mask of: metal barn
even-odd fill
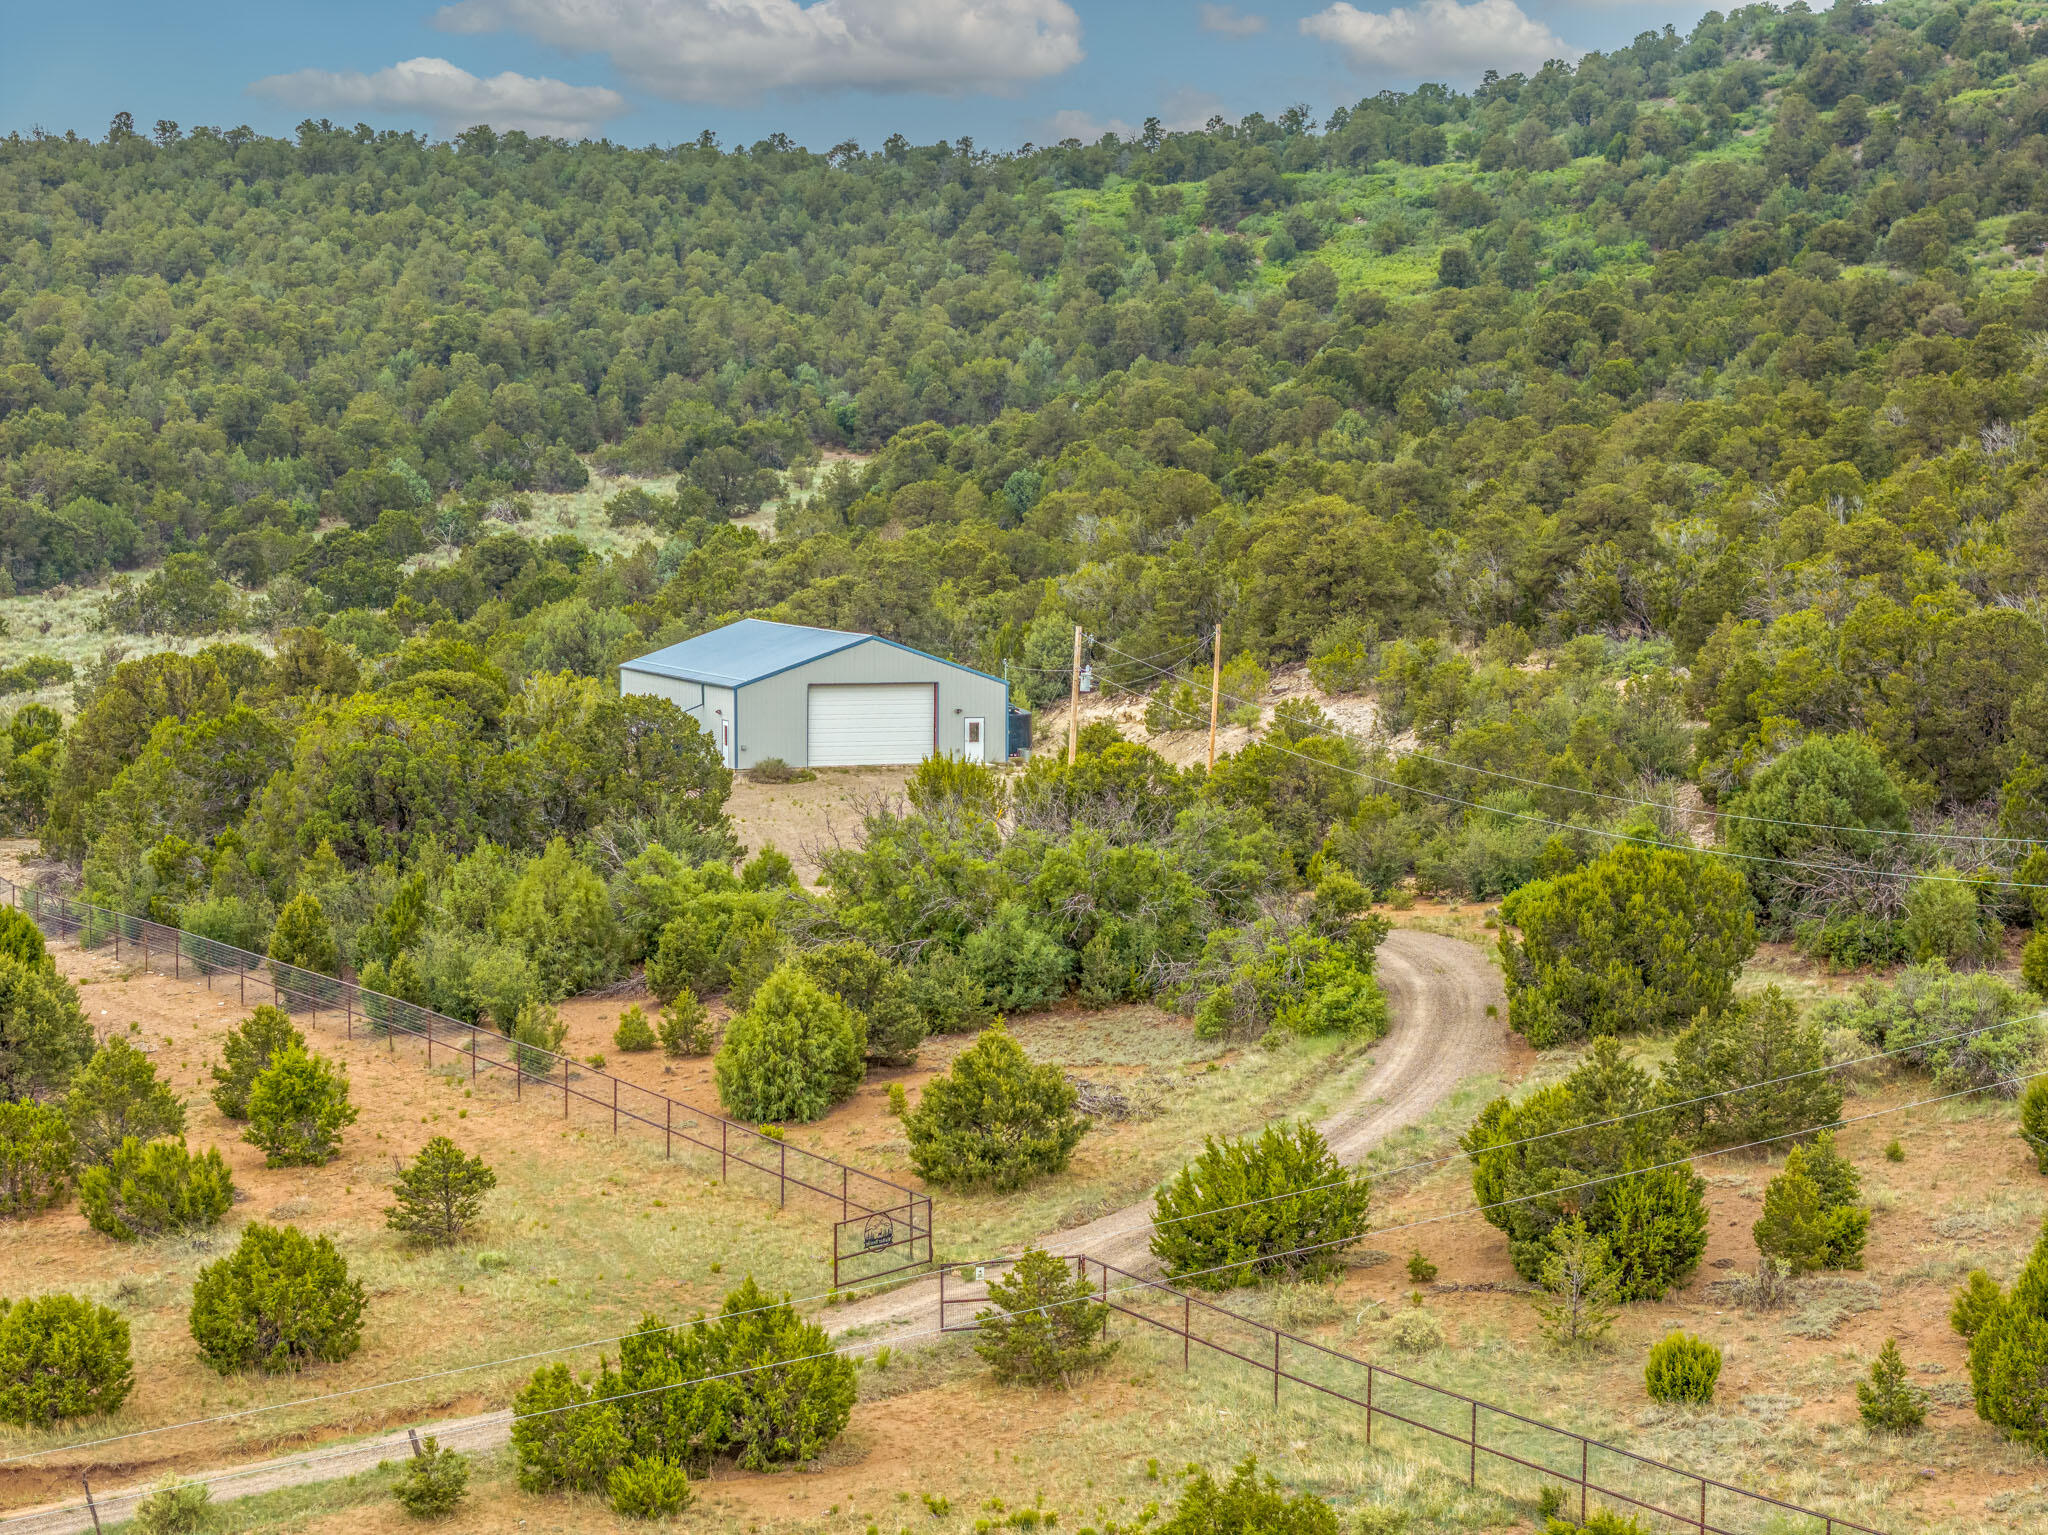
[[[728,767],[744,768],[775,757],[801,767],[911,764],[937,754],[997,763],[1008,754],[1012,737],[1007,681],[873,635],[745,619],[621,664],[621,693],[665,697],[696,718],[718,744]]]

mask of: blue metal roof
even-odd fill
[[[743,619],[624,663],[621,669],[726,687],[737,687],[872,640],[875,636],[754,619]]]

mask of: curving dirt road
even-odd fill
[[[1462,1080],[1499,1069],[1505,1060],[1504,997],[1499,974],[1483,950],[1461,939],[1396,929],[1379,949],[1378,976],[1390,1004],[1393,1027],[1375,1053],[1375,1065],[1347,1101],[1318,1126],[1341,1161],[1354,1164],[1385,1137],[1424,1119]],[[214,1493],[218,1501],[354,1474],[411,1453],[406,1435],[401,1432],[238,1468]],[[1044,1235],[1055,1251],[1089,1254],[1118,1267],[1144,1273],[1151,1264],[1149,1198],[1078,1227]],[[937,1325],[937,1286],[926,1281],[836,1310],[827,1324],[835,1334],[887,1326],[921,1334]],[[495,1448],[509,1439],[510,1412],[501,1410],[432,1426],[442,1443],[468,1451]],[[11,1535],[77,1535],[95,1527],[82,1505],[66,1505],[0,1518],[0,1529]],[[145,1487],[96,1494],[102,1520],[128,1518]]]

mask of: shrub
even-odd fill
[[[271,931],[266,952],[272,961],[325,975],[335,974],[339,966],[338,950],[332,926],[319,899],[310,892],[301,891],[282,908]]]
[[[1755,946],[1754,926],[1739,874],[1719,863],[1682,853],[1625,844],[1573,873],[1524,885],[1502,902],[1500,950],[1507,979],[1510,1025],[1540,1049],[1584,1038],[1679,1027],[1702,1013],[1718,1013],[1731,999],[1734,976]]]
[[[2004,1293],[1983,1269],[1971,1270],[1955,1298],[1950,1315],[1952,1329],[1966,1340],[1973,1339],[1984,1323],[2002,1303]]]
[[[1866,913],[1850,913],[1804,923],[1798,929],[1795,942],[1798,949],[1834,971],[1869,969],[1903,962],[1911,956],[1900,922]]]
[[[552,1072],[568,1032],[568,1026],[554,1007],[536,997],[521,1003],[509,1033],[515,1044],[514,1053],[523,1074],[545,1076]]]
[[[1336,1267],[1337,1253],[1362,1239],[1368,1228],[1370,1184],[1363,1170],[1345,1170],[1312,1125],[1302,1121],[1290,1127],[1269,1126],[1256,1137],[1224,1141],[1208,1136],[1204,1151],[1157,1192],[1151,1249],[1172,1275],[1213,1291],[1274,1278],[1328,1274]]]
[[[108,1162],[88,1168],[80,1179],[80,1207],[92,1228],[122,1242],[216,1225],[232,1205],[234,1190],[231,1174],[218,1149],[210,1148],[195,1157],[181,1140],[143,1143],[131,1136],[123,1141]]]
[[[1385,1035],[1390,1021],[1385,999],[1373,976],[1373,942],[1340,942],[1308,932],[1285,932],[1269,921],[1241,929],[1217,929],[1207,937],[1189,989],[1207,991],[1195,1011],[1195,1027],[1198,1037],[1258,1037],[1269,1030],[1296,1035],[1341,1034],[1368,1043]],[[1352,931],[1384,932],[1358,923]]]
[[[1835,1149],[1832,1132],[1822,1132],[1811,1146],[1796,1147],[1788,1157],[1785,1170],[1767,1186],[1762,1217],[1753,1226],[1753,1237],[1761,1254],[1783,1260],[1795,1275],[1823,1268],[1861,1268],[1870,1217],[1869,1211],[1855,1203],[1860,1195],[1860,1175]]]
[[[1094,1299],[1091,1283],[1079,1270],[1035,1245],[1027,1249],[1005,1274],[987,1286],[991,1308],[977,1312],[976,1352],[990,1364],[996,1382],[1068,1389],[1082,1372],[1097,1367],[1113,1353],[1116,1346],[1103,1337],[1106,1313]]]
[[[750,780],[764,784],[777,785],[813,781],[817,776],[814,771],[795,767],[782,758],[770,756],[762,759],[748,768],[747,773]]]
[[[1931,1072],[1935,1086],[1946,1093],[1983,1087],[2012,1096],[2019,1090],[2013,1084],[2035,1061],[2048,1030],[2025,994],[1997,977],[1981,973],[1957,976],[1939,962],[1902,971],[1893,982],[1866,982],[1852,998],[1822,1004],[1814,1016],[1821,1028],[1852,1028],[1872,1049],[1898,1052],[1898,1063]]]
[[[906,1090],[901,1082],[893,1082],[888,1085],[887,1096],[887,1111],[891,1117],[902,1118],[908,1113],[908,1102]]]
[[[663,1009],[659,1025],[660,1042],[665,1054],[675,1058],[711,1054],[714,1045],[712,1028],[705,1005],[692,993],[685,990]]]
[[[729,1113],[754,1122],[810,1122],[853,1091],[863,1076],[862,1047],[853,1012],[792,964],[777,969],[760,987],[747,1009],[730,1023],[713,1065],[720,1098]]]
[[[29,1101],[0,1103],[0,1216],[20,1218],[57,1204],[64,1196],[77,1153],[67,1119],[57,1107]]]
[[[594,871],[573,856],[566,839],[552,838],[541,855],[528,860],[509,892],[496,924],[499,935],[529,957],[536,969],[541,994],[553,999],[586,990],[611,978],[617,972],[620,941],[611,903],[602,881]]]
[[[763,1470],[773,1464],[811,1460],[846,1428],[857,1392],[853,1362],[832,1352],[831,1340],[823,1328],[800,1318],[785,1298],[775,1303],[749,1277],[726,1298],[720,1316],[704,1333],[703,1374],[725,1376],[726,1423],[719,1446],[744,1470]]]
[[[979,1030],[995,1018],[985,987],[961,955],[943,952],[931,955],[909,969],[906,979],[910,1001],[926,1024],[928,1034],[947,1034]]]
[[[1602,1339],[1616,1317],[1617,1274],[1606,1240],[1592,1234],[1581,1219],[1554,1228],[1548,1240],[1552,1250],[1544,1260],[1539,1282],[1550,1301],[1536,1303],[1539,1324],[1546,1337],[1562,1348],[1573,1348]]]
[[[201,1268],[195,1281],[188,1325],[204,1362],[222,1374],[251,1367],[270,1372],[294,1370],[314,1361],[337,1362],[351,1356],[359,1346],[365,1298],[363,1284],[350,1278],[346,1262],[328,1237],[309,1238],[295,1227],[253,1223],[245,1228],[235,1252]]]
[[[1439,1271],[1437,1266],[1426,1257],[1420,1250],[1416,1249],[1412,1252],[1407,1264],[1407,1271],[1411,1281],[1419,1285],[1431,1282],[1436,1278]]]
[[[868,1059],[891,1065],[907,1065],[914,1062],[925,1035],[924,1021],[911,1000],[906,973],[865,943],[850,940],[828,944],[799,955],[795,963],[827,992],[837,996],[861,1021]]]
[[[9,958],[31,968],[47,968],[52,965],[43,934],[33,919],[26,913],[12,906],[0,907],[0,957]]]
[[[299,1045],[287,1045],[276,1053],[251,1086],[248,1102],[249,1126],[243,1139],[266,1152],[266,1165],[273,1167],[324,1165],[340,1152],[340,1130],[356,1121],[359,1111],[350,1101],[346,1073]]]
[[[182,1134],[186,1124],[183,1106],[168,1085],[158,1080],[153,1062],[117,1034],[106,1041],[74,1078],[63,1103],[82,1160],[104,1164],[129,1137],[142,1141]]]
[[[466,1494],[470,1470],[468,1458],[453,1449],[441,1447],[436,1437],[428,1436],[420,1444],[418,1452],[409,1460],[393,1488],[394,1497],[406,1512],[416,1518],[437,1518],[452,1512]]]
[[[514,1397],[511,1436],[518,1462],[518,1483],[524,1491],[539,1493],[562,1489],[596,1492],[604,1488],[612,1472],[628,1452],[629,1441],[620,1417],[629,1404],[594,1400],[613,1393],[608,1384],[590,1385],[577,1381],[565,1364],[540,1367]],[[693,1388],[683,1387],[666,1395],[680,1412],[686,1411]],[[646,1318],[638,1331],[649,1332]]]
[[[729,930],[724,952],[729,1004],[736,1009],[747,1007],[759,987],[786,960],[788,944],[773,920],[740,915]]]
[[[636,1003],[623,1011],[613,1037],[614,1047],[623,1053],[636,1053],[650,1051],[656,1048],[659,1042],[653,1028],[640,1007]]]
[[[78,1004],[76,990],[45,961],[32,965],[10,956],[0,955],[0,1101],[46,1100],[60,1094],[94,1051],[92,1029]]]
[[[1777,1138],[1838,1120],[1843,1096],[1838,1081],[1822,1069],[1827,1065],[1818,1024],[1800,1018],[1796,1005],[1774,986],[1758,996],[1734,1003],[1718,1014],[1703,1013],[1676,1038],[1672,1062],[1664,1074],[1664,1093],[1674,1101],[1673,1124],[1692,1144],[1705,1147],[1743,1144]]]
[[[991,1005],[1000,1012],[1013,1013],[1045,1007],[1063,996],[1075,961],[1071,951],[1035,923],[1020,901],[1003,901],[988,921],[971,933],[962,946],[961,956]]]
[[[484,1196],[497,1185],[495,1175],[480,1157],[465,1156],[449,1138],[437,1136],[430,1140],[399,1176],[395,1186],[396,1204],[386,1209],[386,1225],[422,1245],[450,1245],[468,1232],[480,1218]]]
[[[210,1503],[210,1488],[204,1482],[188,1480],[173,1474],[160,1479],[148,1494],[136,1503],[134,1524],[139,1535],[195,1535],[205,1527]]]
[[[1927,1395],[1911,1385],[1895,1339],[1889,1339],[1872,1364],[1868,1380],[1857,1384],[1859,1411],[1865,1424],[1873,1428],[1893,1432],[1908,1432],[1924,1425]]]
[[[1399,1310],[1389,1320],[1385,1329],[1387,1344],[1396,1351],[1410,1356],[1419,1356],[1436,1351],[1444,1345],[1445,1336],[1441,1322],[1435,1314],[1417,1306]]]
[[[522,1488],[537,1492],[559,1487],[602,1492],[614,1470],[631,1456],[649,1456],[700,1469],[715,1455],[731,1455],[745,1470],[812,1458],[845,1428],[855,1396],[853,1363],[833,1352],[824,1329],[802,1321],[785,1301],[771,1303],[750,1278],[728,1296],[718,1317],[671,1329],[649,1316],[621,1345],[618,1369],[603,1365],[595,1382],[578,1382],[563,1365],[541,1368],[515,1398],[512,1434]]]
[[[1603,1509],[1591,1512],[1584,1524],[1580,1525],[1552,1517],[1546,1526],[1545,1535],[1651,1535],[1639,1519]]]
[[[1720,1349],[1695,1336],[1674,1330],[1651,1348],[1647,1358],[1645,1376],[1647,1390],[1652,1399],[1668,1403],[1703,1405],[1711,1403],[1722,1365]]]
[[[1013,1191],[1037,1177],[1063,1171],[1089,1123],[1074,1112],[1078,1094],[1055,1066],[1033,1066],[1010,1033],[999,1024],[987,1030],[957,1058],[948,1072],[926,1083],[916,1108],[903,1117],[912,1164],[921,1176],[936,1184]]]
[[[2004,1292],[1975,1272],[1951,1314],[1958,1332],[1969,1326],[1969,1355],[1972,1387],[1978,1416],[2038,1451],[2048,1451],[2048,1223],[2011,1290]]]
[[[1472,1155],[1474,1193],[1488,1220],[1508,1236],[1511,1261],[1522,1278],[1538,1283],[1552,1249],[1547,1239],[1555,1226],[1581,1218],[1592,1235],[1605,1239],[1616,1268],[1616,1299],[1625,1302],[1659,1297],[1691,1274],[1706,1248],[1708,1219],[1702,1180],[1687,1166],[1666,1166],[1686,1154],[1666,1115],[1656,1113],[1657,1091],[1649,1076],[1623,1057],[1617,1041],[1601,1038],[1566,1080],[1535,1090],[1517,1103],[1501,1098],[1487,1107],[1460,1143]]]
[[[272,1056],[287,1046],[305,1047],[305,1039],[281,1008],[267,1004],[258,1006],[251,1015],[229,1032],[223,1041],[223,1061],[211,1070],[216,1086],[212,1094],[215,1105],[224,1116],[232,1120],[247,1120],[249,1092],[256,1078],[269,1066]]]
[[[1909,832],[1912,823],[1904,794],[1871,745],[1859,736],[1811,734],[1757,772],[1748,789],[1729,798],[1726,840],[1730,850],[1745,857],[1744,874],[1768,921],[1783,923],[1801,899],[1800,870],[1780,861],[1832,864],[1859,863],[1884,851],[1888,832]]]
[[[63,1419],[112,1412],[126,1400],[134,1384],[128,1322],[114,1311],[73,1295],[57,1293],[11,1302],[0,1298],[0,1421],[23,1426],[45,1426]]]
[[[2027,989],[2037,996],[2048,996],[2048,928],[2034,932],[2023,947],[2021,961],[2021,977]]]
[[[769,843],[741,866],[740,883],[743,889],[753,891],[776,889],[794,889],[798,887],[794,864],[788,856]]]
[[[2019,1135],[2036,1156],[2038,1171],[2048,1175],[2048,1078],[2036,1077],[2030,1084],[2022,1097],[2019,1118]]]
[[[649,955],[644,972],[645,982],[656,999],[667,1005],[686,991],[710,990],[708,973],[722,932],[694,911],[674,918],[662,927],[654,951]]]
[[[694,1499],[685,1468],[673,1461],[651,1456],[636,1456],[626,1460],[612,1471],[607,1481],[607,1492],[612,1511],[621,1517],[643,1519],[664,1518],[681,1512]]]
[[[1932,961],[1983,963],[1997,954],[2001,935],[2000,923],[1981,912],[1976,890],[1950,865],[1943,865],[1911,883],[1905,896],[1901,938],[1916,964]]]
[[[1173,1513],[1158,1527],[1159,1535],[1316,1535],[1339,1535],[1341,1523],[1328,1503],[1308,1492],[1290,1496],[1273,1477],[1258,1476],[1256,1457],[1248,1457],[1236,1467],[1229,1481],[1219,1486],[1204,1469],[1192,1470]]]

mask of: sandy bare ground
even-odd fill
[[[1458,938],[1396,929],[1379,950],[1379,971],[1395,1023],[1353,1098],[1319,1126],[1341,1159],[1352,1164],[1390,1134],[1419,1122],[1464,1079],[1500,1069],[1508,1058],[1501,979],[1482,949]],[[411,1453],[406,1434],[399,1432],[233,1468],[213,1489],[216,1502],[354,1474]],[[1044,1234],[1045,1243],[1061,1253],[1082,1253],[1140,1273],[1149,1266],[1150,1204],[1146,1200],[1069,1230]],[[938,1324],[937,1282],[927,1280],[836,1311],[831,1325],[834,1333],[890,1334],[905,1343],[931,1334]],[[509,1440],[510,1412],[497,1410],[430,1426],[442,1443],[467,1451],[495,1448]],[[94,1528],[82,1501],[0,1518],[0,1529],[12,1535],[76,1535]],[[101,1519],[109,1524],[130,1517],[146,1486],[95,1492]]]

